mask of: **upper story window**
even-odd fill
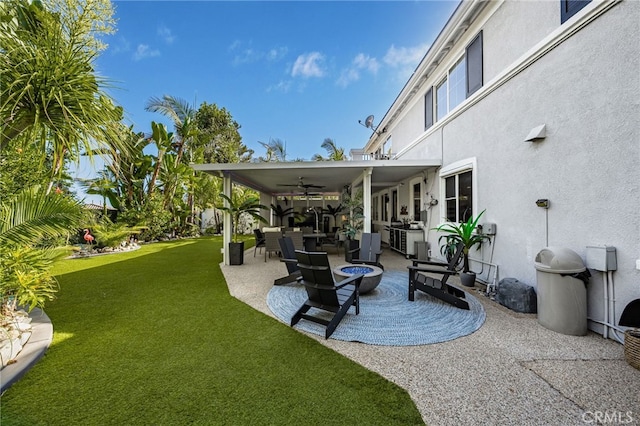
[[[432,126],[436,122],[442,119],[452,110],[470,96],[482,86],[483,82],[482,41],[482,31],[466,46],[465,53],[448,72],[446,77],[437,86],[429,88],[425,95],[425,130]]]
[[[561,10],[561,23],[565,22],[583,8],[592,0],[560,0]]]

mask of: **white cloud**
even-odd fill
[[[363,70],[370,72],[372,74],[376,74],[381,66],[378,60],[362,53],[359,53],[352,61],[352,63],[350,67],[343,70],[336,83],[338,85],[342,87],[346,87],[353,82],[360,80],[360,72]]]
[[[267,51],[264,51],[254,48],[251,41],[245,43],[240,40],[236,40],[228,46],[228,51],[237,53],[233,59],[233,65],[238,65],[252,63],[265,60],[270,62],[277,61],[285,57],[288,51],[287,47],[278,47],[272,48]]]
[[[410,66],[417,67],[427,50],[428,45],[424,44],[413,47],[404,47],[396,48],[393,44],[388,50],[384,58],[383,59],[385,63],[393,67],[401,67]]]
[[[325,71],[322,66],[325,56],[318,52],[312,52],[308,54],[298,56],[293,66],[291,74],[294,77],[300,76],[305,78],[314,77],[322,77],[325,75]]]
[[[372,73],[372,74],[376,74],[380,67],[380,65],[376,58],[372,58],[367,55],[360,53],[355,57],[353,61],[353,65],[359,69],[364,69]]]
[[[267,60],[272,61],[276,61],[285,57],[288,51],[289,50],[285,47],[277,47],[269,50],[266,55]]]
[[[117,54],[130,51],[131,48],[130,43],[125,37],[121,36],[120,36],[116,42],[112,44],[111,51],[112,54]]]
[[[268,92],[280,92],[287,93],[290,91],[292,84],[293,83],[289,80],[283,80],[281,81],[275,85],[270,86],[265,90]]]
[[[133,55],[133,60],[138,61],[147,58],[160,56],[160,51],[157,49],[151,49],[148,45],[144,44],[139,44],[136,49]]]
[[[157,32],[158,36],[160,36],[167,44],[171,44],[175,41],[175,36],[173,35],[171,30],[167,27],[163,25],[162,25],[158,27]]]

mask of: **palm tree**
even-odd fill
[[[259,203],[259,199],[253,196],[243,197],[236,194],[231,197],[221,193],[219,194],[222,199],[228,202],[228,206],[217,206],[218,209],[228,212],[232,217],[234,242],[237,242],[238,229],[241,215],[244,213],[248,214],[259,221],[265,223],[269,222],[259,214],[261,209],[266,209],[266,206]]]
[[[90,179],[79,179],[79,183],[84,189],[87,194],[95,195],[99,195],[102,197],[103,209],[103,216],[107,217],[107,208],[106,201],[108,200],[113,208],[119,208],[119,200],[117,190],[118,186],[115,180],[107,169],[106,169],[99,172],[96,178]]]
[[[94,61],[103,46],[98,37],[113,31],[112,9],[109,0],[67,2],[55,1],[55,12],[46,9],[41,2],[22,0],[8,0],[0,4],[0,66],[3,82],[0,88],[0,151],[9,145],[15,146],[36,144],[42,153],[51,152],[52,160],[50,191],[55,177],[62,173],[66,160],[76,160],[82,149],[89,154],[96,146],[111,150],[127,151],[129,145],[116,134],[115,125],[121,120],[122,112],[103,89],[109,82],[94,72]]]
[[[28,306],[30,310],[37,306],[43,307],[45,301],[53,299],[57,286],[56,280],[48,271],[56,259],[60,256],[60,252],[50,248],[35,248],[44,240],[66,234],[78,225],[83,216],[83,210],[78,202],[62,194],[46,194],[38,185],[24,190],[13,199],[0,205],[0,298],[4,313],[11,313],[18,304]]]
[[[164,124],[152,122],[151,124],[152,128],[152,134],[151,139],[155,142],[158,151],[152,176],[151,176],[148,187],[148,195],[151,195],[155,189],[156,182],[166,153],[171,147],[173,140],[173,133],[168,133]]]
[[[267,162],[286,162],[286,143],[279,139],[270,139],[268,143],[258,141],[266,150],[266,157],[259,157],[258,161]]]
[[[346,161],[347,159],[343,148],[337,146],[335,142],[330,138],[325,138],[321,146],[323,148],[327,151],[329,157],[325,158],[320,154],[316,154],[312,157],[312,161]]]
[[[285,217],[290,214],[294,211],[293,207],[291,207],[284,209],[281,205],[277,205],[271,204],[270,206],[275,215],[280,219],[280,226],[282,226],[284,217]]]
[[[196,111],[189,103],[182,99],[165,94],[162,98],[151,97],[144,108],[148,111],[153,112],[158,112],[173,120],[175,131],[177,137],[173,142],[176,153],[175,164],[179,164],[182,160],[183,155],[192,139],[197,135]]]

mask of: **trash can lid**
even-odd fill
[[[582,259],[575,251],[566,248],[550,247],[546,247],[539,252],[535,259],[535,266],[536,270],[552,273],[567,274],[579,273],[585,271],[586,267]]]

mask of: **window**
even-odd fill
[[[565,22],[583,8],[592,0],[561,0],[560,5],[561,3],[561,23]]]
[[[447,99],[447,81],[446,79],[440,83],[436,88],[436,121],[440,121],[448,112]]]
[[[425,130],[431,127],[434,123],[433,116],[433,88],[429,88],[429,89],[425,95]]]
[[[417,183],[413,185],[413,220],[416,221],[420,221],[421,199],[421,183]]]
[[[482,30],[469,44],[466,48],[466,97],[469,97],[483,85],[483,58],[482,54],[483,50],[482,37],[483,35]]]
[[[389,219],[388,215],[389,203],[389,198],[388,194],[385,194],[381,196],[382,202],[382,220],[386,223]]]
[[[465,62],[465,57],[463,57],[454,65],[449,74],[449,111],[453,110],[457,106],[466,98],[466,79],[465,75],[466,69]]]
[[[373,208],[372,216],[374,221],[378,221],[379,203],[379,201],[378,196],[374,196],[372,200],[373,200],[372,204]]]
[[[465,49],[465,53],[454,65],[448,72],[444,79],[437,85],[428,89],[425,95],[425,130],[431,127],[434,123],[434,111],[435,113],[435,122],[439,121],[481,87],[483,83],[482,40],[482,31],[476,36]]]
[[[473,181],[472,170],[468,170],[444,177],[445,194],[445,217],[448,222],[466,222],[473,214]]]

